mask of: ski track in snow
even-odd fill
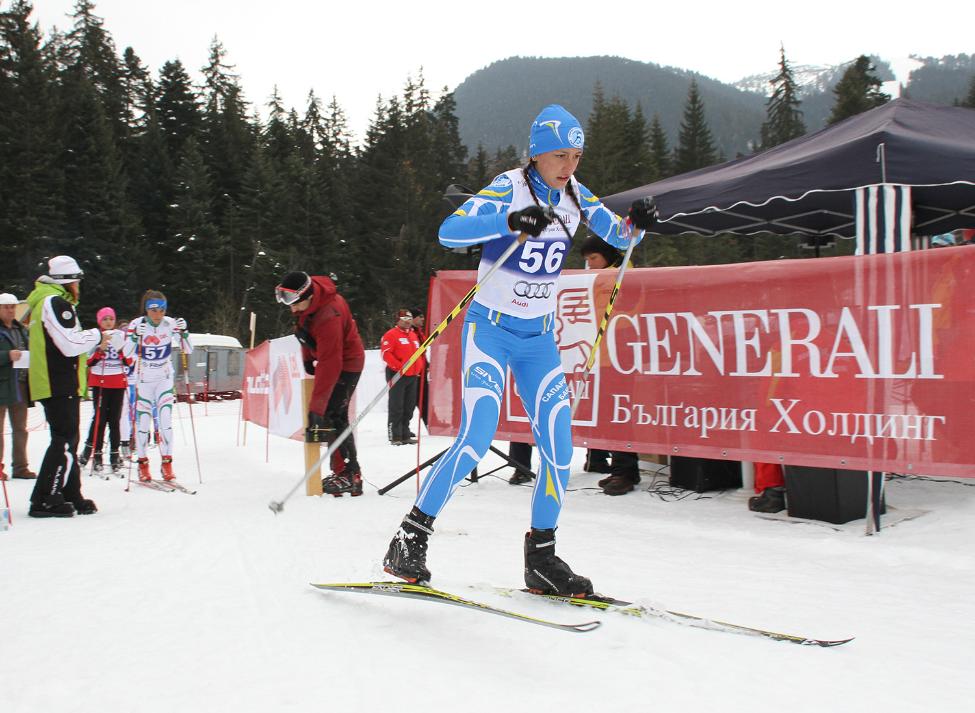
[[[246,445],[237,446],[239,401],[193,405],[204,483],[198,484],[187,406],[177,406],[175,465],[178,477],[200,494],[162,493],[85,476],[83,490],[100,508],[95,516],[40,520],[26,517],[31,482],[8,481],[15,525],[0,536],[0,709],[3,713],[229,711],[370,711],[390,704],[428,711],[542,711],[565,707],[603,711],[777,711],[863,710],[944,712],[968,710],[975,691],[970,665],[975,629],[963,603],[975,587],[975,489],[950,482],[892,481],[887,488],[888,505],[925,511],[920,517],[884,529],[880,535],[758,518],[746,510],[747,492],[732,491],[668,502],[646,491],[650,477],[631,495],[607,498],[594,485],[600,476],[581,472],[585,452],[578,448],[558,539],[558,553],[608,595],[726,621],[822,638],[857,636],[840,649],[819,649],[495,595],[485,585],[521,586],[522,539],[528,523],[530,489],[506,484],[510,469],[460,489],[436,523],[428,559],[436,587],[489,603],[562,622],[604,621],[595,633],[571,634],[432,603],[315,591],[308,582],[386,579],[379,563],[390,538],[416,493],[412,479],[381,498],[375,492],[417,463],[417,448],[387,445],[384,412],[366,417],[357,434],[367,487],[362,498],[305,498],[302,487],[277,516],[266,507],[289,490],[303,472],[301,444],[272,437],[266,464],[264,430],[248,425]],[[37,469],[48,439],[44,429],[30,433],[31,464]],[[423,435],[421,461],[445,447],[450,440]],[[81,422],[87,427],[91,404],[84,404]],[[489,454],[482,472],[499,463]],[[157,470],[159,451],[149,452]]]

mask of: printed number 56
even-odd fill
[[[547,251],[545,242],[529,240],[525,242],[519,264],[526,273],[536,273],[544,266],[544,271],[548,273],[557,272],[562,262],[566,248],[565,244],[560,242],[548,243]]]

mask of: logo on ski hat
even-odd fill
[[[48,277],[54,282],[58,284],[67,284],[81,280],[84,274],[75,259],[65,255],[60,255],[50,259],[48,263],[49,268]]]
[[[560,105],[554,104],[545,107],[536,118],[531,127],[529,143],[529,156],[537,156],[554,150],[570,148],[582,149],[584,145],[584,132],[579,121],[569,112]]]

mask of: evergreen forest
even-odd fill
[[[451,183],[478,189],[499,172],[524,163],[523,145],[491,150],[462,143],[455,95],[446,89],[431,93],[420,74],[405,77],[400,95],[378,101],[363,140],[355,144],[339,101],[308,94],[304,107],[286,107],[276,93],[256,104],[247,99],[223,44],[213,39],[206,67],[188,68],[175,58],[154,69],[146,66],[132,47],[119,51],[91,0],[76,0],[70,31],[44,34],[32,19],[33,5],[27,0],[0,3],[0,290],[24,298],[52,255],[70,254],[85,270],[80,313],[87,327],[100,306],[113,306],[121,318],[137,316],[141,294],[150,287],[165,292],[172,316],[186,317],[192,331],[234,335],[247,345],[249,313],[256,313],[256,342],[290,332],[292,315],[274,301],[274,286],[288,270],[333,276],[353,311],[368,349],[375,347],[399,308],[424,308],[431,276],[438,270],[474,268],[472,256],[444,250],[436,240],[438,226],[451,209],[442,194]],[[586,157],[577,175],[594,193],[606,195],[726,159],[712,135],[696,75],[687,75],[680,128],[673,142],[659,119],[592,84],[592,112],[582,119],[587,131]],[[635,255],[638,266],[702,264],[807,256],[795,238],[724,236],[720,238],[664,238],[645,241]],[[784,49],[763,124],[752,127],[756,148],[766,148],[806,132]],[[882,101],[865,57],[844,91],[866,93],[861,97],[837,97],[834,116]],[[581,258],[573,253],[568,266],[581,267]],[[965,101],[975,102],[975,82]]]

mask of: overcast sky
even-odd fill
[[[892,62],[912,54],[935,56],[975,52],[971,0],[928,0],[909,13],[894,11],[893,5],[840,0],[791,3],[797,10],[786,11],[788,3],[759,0],[740,0],[709,7],[712,3],[675,2],[659,8],[656,3],[627,0],[483,3],[431,0],[417,2],[290,0],[95,0],[96,14],[102,17],[120,52],[130,45],[156,76],[163,63],[178,57],[197,80],[214,35],[225,45],[228,63],[235,65],[248,101],[262,109],[276,84],[286,106],[303,110],[310,89],[326,102],[334,95],[346,113],[357,140],[361,140],[380,95],[385,99],[400,93],[408,76],[424,75],[427,87],[437,95],[443,87],[454,88],[474,71],[513,55],[546,57],[612,55],[691,70],[727,82],[776,69],[780,42],[792,64],[836,65],[862,54],[875,54]],[[34,19],[45,33],[53,26],[67,31],[75,0],[34,0]],[[0,8],[9,8],[9,0],[0,0]]]

